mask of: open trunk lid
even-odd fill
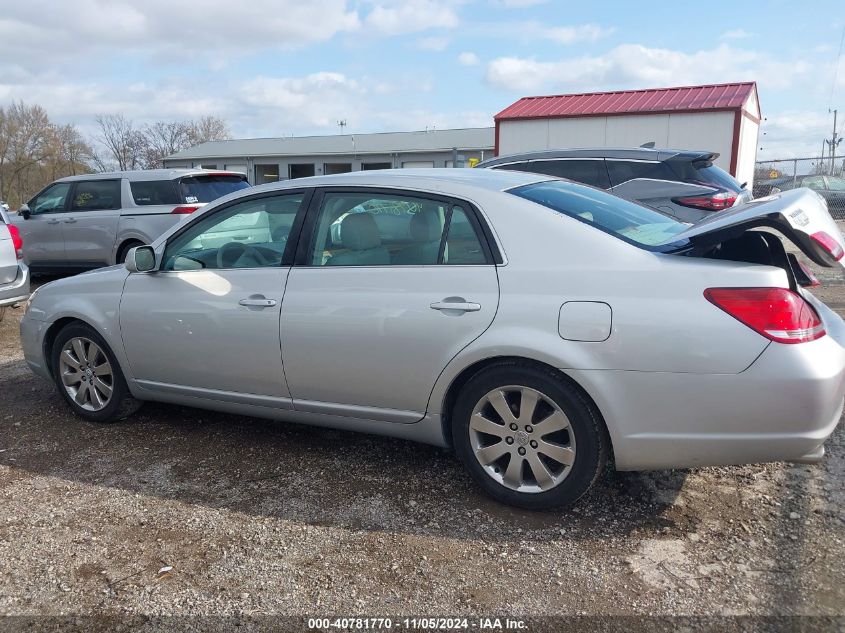
[[[808,257],[817,264],[827,267],[845,266],[845,239],[829,212],[825,200],[819,195],[807,188],[799,188],[762,198],[713,214],[666,240],[663,244],[667,244],[689,240],[696,249],[706,249],[742,235],[746,230],[757,227],[770,227],[780,232],[797,246]]]

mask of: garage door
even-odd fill
[[[247,164],[226,164],[224,169],[231,171],[247,174]]]
[[[401,164],[403,168],[434,168],[434,161],[405,161]]]

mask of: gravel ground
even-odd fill
[[[776,464],[647,473],[608,473],[591,494],[568,513],[532,513],[499,506],[477,491],[452,455],[425,445],[162,405],[148,405],[130,422],[100,427],[73,417],[50,385],[30,374],[22,360],[16,327],[23,310],[17,308],[0,323],[0,519],[0,613],[10,615],[98,614],[107,616],[216,615],[485,615],[845,615],[845,433],[841,424],[828,445],[828,457],[817,466]],[[845,283],[830,275],[817,294],[845,315]]]

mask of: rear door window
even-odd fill
[[[218,198],[250,186],[243,176],[229,175],[199,175],[179,179],[180,203],[205,203],[214,201]]]
[[[606,189],[610,187],[610,182],[604,160],[600,159],[594,160],[570,160],[541,160],[531,161],[528,166],[528,171],[558,177],[565,178],[596,187]]]
[[[120,180],[95,180],[91,181],[81,181],[76,183],[71,204],[70,211],[81,211],[113,210],[121,208]]]
[[[606,162],[609,175],[612,186],[618,186],[633,179],[651,179],[660,180],[677,181],[678,177],[665,163],[659,162],[620,160],[608,159]]]
[[[155,181],[140,181],[130,182],[130,187],[135,204],[141,206],[164,205],[178,205],[184,202],[180,197],[176,182],[172,180],[159,180]]]

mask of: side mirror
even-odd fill
[[[778,194],[782,192],[782,191],[780,188],[776,187],[772,187],[770,193],[770,195]]]
[[[130,273],[146,273],[154,271],[156,266],[155,250],[150,246],[145,245],[132,248],[128,251],[125,262],[125,266]]]
[[[18,210],[18,214],[24,219],[26,220],[30,219],[32,213],[28,205],[29,204],[22,204]]]

